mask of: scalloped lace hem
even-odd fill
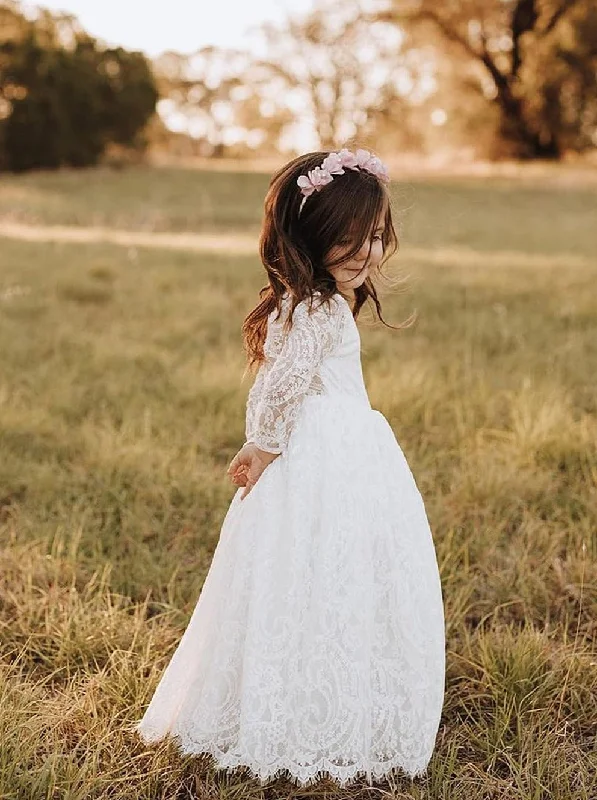
[[[373,780],[380,780],[393,773],[398,773],[398,777],[407,777],[411,779],[424,776],[427,772],[430,757],[419,761],[407,762],[402,756],[397,755],[389,761],[375,762],[367,766],[364,761],[347,765],[338,765],[331,762],[325,757],[307,766],[303,766],[290,758],[282,758],[265,767],[247,755],[238,754],[223,754],[217,746],[206,744],[199,746],[192,745],[179,733],[169,733],[165,735],[173,739],[180,755],[200,755],[207,754],[213,758],[215,768],[229,772],[241,768],[248,769],[254,778],[263,785],[279,778],[283,778],[300,787],[310,786],[325,778],[331,778],[343,788],[365,777],[370,785]],[[156,742],[155,738],[147,740],[139,730],[135,729],[144,741]]]

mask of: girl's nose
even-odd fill
[[[358,259],[366,260],[368,258],[369,254],[369,246],[368,242],[364,242],[357,254]]]

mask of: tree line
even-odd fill
[[[158,95],[151,65],[141,53],[129,52],[122,48],[104,48],[80,26],[75,17],[42,10],[33,20],[27,17],[17,2],[1,2],[0,7],[0,169],[22,171],[34,168],[82,167],[96,164],[110,144],[142,150],[146,144],[143,137],[144,128],[154,113]]]
[[[151,62],[141,53],[105,47],[83,30],[74,16],[40,10],[35,18],[27,18],[17,0],[0,0],[0,169],[24,170],[36,167],[84,166],[96,163],[111,145],[142,151],[150,144],[177,145],[204,155],[268,154],[291,147],[299,139],[324,149],[353,138],[385,152],[433,150],[437,145],[474,143],[477,152],[488,157],[559,158],[568,151],[583,152],[597,147],[597,7],[592,0],[460,0],[440,4],[433,0],[319,0],[310,13],[288,18],[284,24],[261,26],[259,49],[229,50],[207,46],[189,54],[166,52]],[[162,120],[184,119],[190,133],[176,135]]]

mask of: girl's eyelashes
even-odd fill
[[[352,246],[353,242],[348,239],[343,239],[338,242],[338,246],[347,247]],[[372,237],[372,241],[377,241],[382,240],[383,235],[383,231],[377,231]]]

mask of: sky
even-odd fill
[[[39,5],[54,11],[72,12],[90,34],[105,41],[109,45],[121,45],[128,49],[142,50],[152,58],[166,50],[175,50],[179,52],[192,52],[206,45],[235,48],[247,45],[247,29],[265,22],[280,22],[290,13],[308,12],[312,6],[312,0],[168,0],[164,3],[153,0],[42,0],[27,5]]]

